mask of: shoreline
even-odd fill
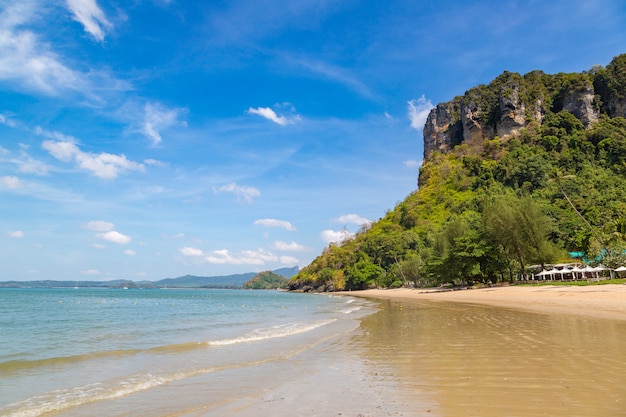
[[[442,291],[434,289],[411,289],[407,288],[389,289],[372,289],[356,291],[344,291],[336,294],[375,299],[386,299],[397,300],[404,299],[475,304],[547,314],[555,314],[578,315],[590,317],[617,320],[626,320],[626,285],[616,284],[609,284],[598,286],[547,286],[527,287],[515,286],[495,287],[450,291]]]

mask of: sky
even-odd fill
[[[547,73],[578,72],[609,63],[613,57],[626,52],[626,2],[609,0],[500,1],[326,0],[0,0],[0,280],[156,280],[184,275],[217,276],[307,265],[329,245],[353,234],[372,221],[376,221],[417,188],[417,177],[423,154],[423,125],[431,108],[492,79],[506,70],[523,74],[539,68]]]

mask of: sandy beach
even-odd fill
[[[610,285],[578,286],[512,286],[450,291],[398,288],[400,289],[374,289],[361,291],[345,292],[343,294],[354,296],[381,299],[407,299],[455,302],[486,305],[498,307],[543,313],[570,314],[599,318],[626,320],[626,285],[608,284]]]
[[[504,287],[451,291],[412,289],[373,290],[346,292],[350,295],[379,301],[381,311],[364,319],[362,325],[367,335],[366,343],[371,361],[392,365],[403,390],[422,398],[425,393],[435,403],[428,414],[453,417],[478,416],[488,417],[507,416],[625,416],[626,380],[626,298],[626,285],[601,285],[582,287],[545,286],[525,287]]]
[[[454,291],[440,291],[416,289],[367,290],[341,293],[349,296],[366,297],[378,305],[379,311],[362,319],[359,329],[349,338],[338,339],[298,359],[307,363],[312,371],[266,389],[262,394],[203,415],[207,417],[215,415],[336,416],[368,417],[397,416],[483,417],[624,416],[626,387],[626,284],[581,287],[542,286],[538,287],[504,287]]]

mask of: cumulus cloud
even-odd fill
[[[105,36],[105,31],[113,27],[107,19],[104,13],[97,4],[96,0],[66,0],[66,4],[69,10],[73,13],[74,19],[83,25],[85,31],[94,37],[98,41],[103,41]]]
[[[341,243],[354,237],[354,233],[351,233],[345,229],[337,231],[333,230],[325,230],[321,232],[320,236],[323,241],[328,244],[333,243]]]
[[[359,226],[363,225],[367,225],[371,223],[372,221],[363,217],[359,216],[355,214],[346,214],[348,215],[343,215],[334,220],[338,223],[350,224],[354,224]]]
[[[213,187],[214,193],[219,193],[223,192],[234,193],[237,197],[237,199],[243,198],[246,202],[251,203],[254,197],[257,197],[261,195],[261,192],[257,189],[253,187],[246,186],[242,186],[235,183],[229,183],[231,184],[224,185],[220,187]]]
[[[15,176],[2,176],[4,177],[0,177],[0,186],[10,189],[16,189],[20,188],[24,185],[23,184],[19,178]]]
[[[96,237],[104,240],[118,244],[127,244],[131,242],[132,238],[129,236],[123,234],[114,230],[97,234]]]
[[[22,231],[18,230],[16,231],[9,231],[7,232],[7,236],[13,238],[23,238],[25,234]]]
[[[295,108],[287,103],[284,104],[279,107],[288,107],[288,110],[291,114],[288,116],[283,115],[279,115],[272,109],[268,107],[260,107],[254,108],[250,107],[247,111],[248,114],[258,115],[279,125],[284,126],[295,123],[300,120],[300,116],[295,112]]]
[[[150,139],[153,145],[158,145],[162,140],[161,132],[178,124],[186,125],[178,119],[186,112],[186,110],[177,108],[172,109],[168,108],[158,103],[147,103],[144,108],[144,116],[141,127],[141,132]]]
[[[184,247],[180,249],[179,248],[179,252],[185,256],[199,257],[204,255],[203,251],[199,249],[190,247]]]
[[[408,105],[408,115],[410,122],[411,127],[417,130],[422,130],[424,126],[431,109],[435,108],[434,107],[431,102],[422,95],[419,99],[415,100],[416,99],[411,100],[407,103]]]
[[[123,154],[119,155],[107,153],[102,153],[98,154],[81,151],[76,144],[70,141],[45,140],[42,144],[43,149],[47,150],[52,156],[61,161],[66,162],[74,161],[79,168],[89,171],[96,177],[107,179],[112,179],[127,171],[145,171],[144,165],[127,159]]]
[[[291,251],[302,252],[307,250],[305,247],[295,242],[288,243],[280,241],[275,241],[271,248],[282,251]]]
[[[267,218],[265,219],[258,219],[252,224],[257,225],[267,227],[267,228],[272,227],[282,228],[292,232],[297,230],[290,222],[276,219]]]
[[[136,255],[136,252],[133,250],[129,249],[124,251],[124,254],[128,256],[132,256]]]
[[[293,266],[297,265],[301,262],[298,259],[290,256],[281,256],[280,259],[280,263],[284,265]]]
[[[99,221],[91,221],[89,222],[84,226],[86,229],[101,232],[105,232],[110,231],[114,229],[114,224],[110,222],[98,220]]]

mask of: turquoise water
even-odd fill
[[[258,387],[295,371],[290,358],[334,336],[356,329],[359,318],[372,311],[367,302],[346,297],[287,293],[275,291],[215,290],[123,290],[101,289],[0,289],[0,416],[83,415],[182,415],[194,407],[193,398],[201,396],[203,405],[227,401],[254,394]],[[181,388],[185,386],[185,400],[181,399]]]

